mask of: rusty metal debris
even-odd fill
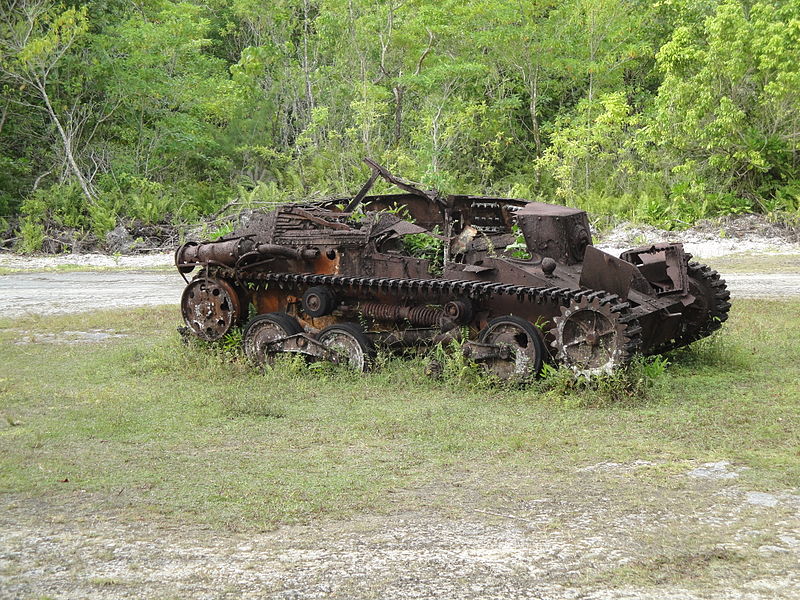
[[[680,244],[654,244],[631,249],[618,258],[594,248],[586,212],[568,207],[508,198],[441,194],[396,177],[368,158],[373,174],[355,197],[328,201],[288,204],[271,211],[254,213],[243,227],[215,242],[189,242],[176,249],[175,265],[184,277],[199,267],[199,273],[188,283],[181,300],[182,315],[190,333],[204,340],[216,340],[242,324],[244,351],[255,364],[269,363],[280,352],[300,353],[316,360],[330,360],[365,372],[372,365],[377,347],[402,348],[461,340],[464,353],[501,379],[525,379],[537,376],[545,363],[560,363],[583,375],[608,372],[629,362],[634,353],[657,354],[712,334],[727,319],[730,303],[724,280],[706,266],[693,262]],[[378,176],[400,188],[402,193],[367,196]],[[514,258],[521,248],[527,257]]]

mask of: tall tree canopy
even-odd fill
[[[404,175],[449,191],[488,192],[562,201],[600,211],[617,211],[671,226],[716,213],[744,211],[797,211],[800,194],[800,1],[754,2],[743,0],[528,0],[295,0],[99,1],[7,0],[0,7],[0,218],[17,218],[26,249],[35,249],[50,226],[68,227],[100,237],[122,220],[187,222],[213,212],[235,198],[266,200],[353,190],[366,173],[359,159],[368,154]]]

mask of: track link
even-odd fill
[[[538,304],[549,302],[561,305],[568,305],[575,292],[569,288],[521,286],[490,282],[459,280],[394,278],[376,278],[335,275],[281,273],[244,273],[233,268],[212,266],[198,274],[194,279],[209,277],[226,279],[242,285],[264,289],[268,285],[276,285],[281,289],[300,289],[312,286],[326,286],[336,290],[361,293],[366,291],[398,294],[407,298],[420,297],[428,298],[440,296],[448,298],[459,297],[477,300],[486,300],[493,296],[504,295],[514,297],[520,302],[534,302]]]

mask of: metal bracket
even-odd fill
[[[327,360],[335,363],[339,362],[339,355],[304,332],[287,337],[275,340],[268,345],[268,350],[272,352],[289,352],[303,354],[323,360]]]

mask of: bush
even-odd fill
[[[92,231],[100,240],[105,239],[106,234],[114,229],[116,226],[117,219],[115,209],[108,203],[99,201],[87,207],[91,220],[91,225]]]
[[[80,187],[77,183],[56,183],[48,188],[40,189],[24,200],[20,208],[21,215],[19,235],[20,239],[19,248],[21,252],[33,252],[41,250],[45,239],[59,231],[69,230],[84,233],[93,229],[93,220]]]
[[[19,236],[20,240],[17,248],[20,253],[27,254],[37,252],[41,250],[45,237],[45,231],[44,226],[33,218],[29,217],[23,217],[20,222]]]

